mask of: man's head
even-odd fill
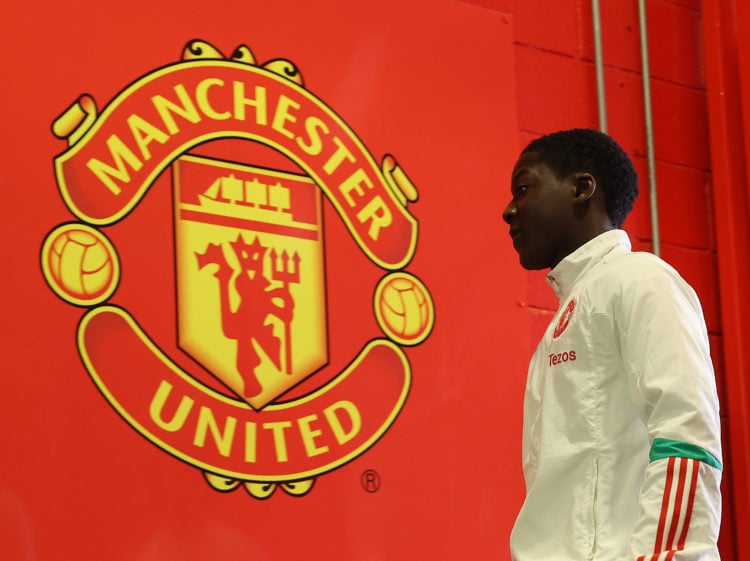
[[[574,129],[554,133],[535,139],[523,151],[513,170],[511,181],[512,199],[503,213],[503,218],[511,227],[510,233],[523,267],[529,269],[552,268],[567,255],[594,237],[607,230],[621,227],[638,194],[638,179],[630,158],[614,140],[606,134],[591,129]]]

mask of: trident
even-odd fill
[[[301,259],[296,251],[291,257],[284,249],[280,255],[272,248],[270,253],[270,257],[272,265],[272,280],[283,282],[283,287],[289,294],[289,283],[299,284],[300,280],[300,275],[299,264]],[[285,321],[285,364],[288,376],[292,374],[291,353],[291,321]]]

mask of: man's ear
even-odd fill
[[[578,204],[588,201],[594,194],[597,188],[596,179],[589,173],[584,172],[574,173],[575,195],[575,202]]]

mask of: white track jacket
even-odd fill
[[[717,543],[721,512],[721,454],[719,408],[706,328],[697,295],[672,267],[650,253],[633,253],[627,233],[616,229],[598,236],[561,261],[547,276],[561,303],[530,363],[525,397],[523,431],[523,465],[527,494],[510,538],[513,561],[719,561]]]

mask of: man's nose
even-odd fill
[[[513,219],[517,212],[517,208],[514,202],[511,200],[506,207],[502,214],[503,220],[508,224],[512,223]]]

